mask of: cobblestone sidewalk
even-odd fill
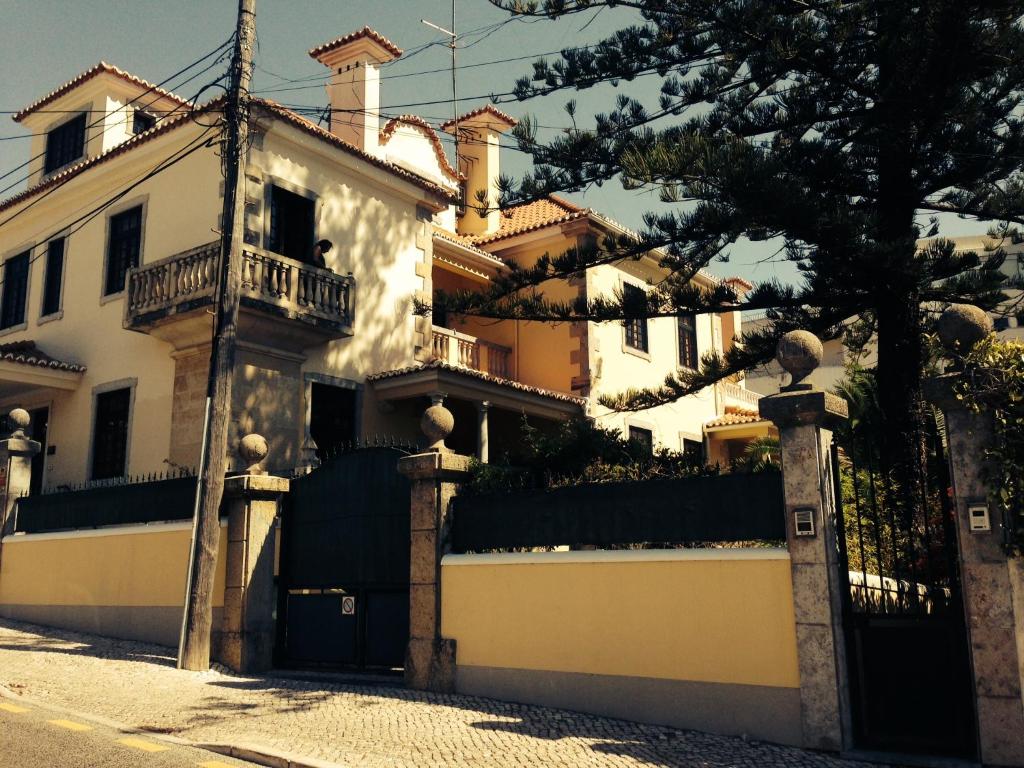
[[[744,767],[852,768],[865,765],[786,747],[472,697],[416,693],[397,688],[315,683],[272,677],[239,677],[219,671],[196,673],[175,671],[171,651],[165,647],[115,640],[0,620],[0,685],[40,701],[132,726],[197,741],[257,745],[355,767],[422,768],[437,766],[678,766],[707,768]]]

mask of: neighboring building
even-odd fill
[[[554,197],[482,218],[459,208],[460,197],[485,188],[493,198],[498,168],[498,137],[515,121],[490,106],[459,119],[464,137],[457,170],[446,156],[438,135],[423,119],[406,115],[380,125],[379,67],[401,55],[400,48],[366,27],[309,52],[333,72],[327,87],[333,117],[327,130],[268,100],[253,100],[253,139],[245,167],[246,207],[243,289],[232,413],[234,436],[257,430],[271,441],[271,467],[289,468],[353,439],[384,435],[417,440],[419,418],[431,397],[442,396],[457,420],[449,444],[456,450],[495,456],[514,447],[523,413],[539,424],[588,414],[654,446],[722,455],[721,438],[704,426],[738,408],[756,408],[756,397],[738,384],[723,384],[676,403],[637,415],[612,413],[596,404],[598,396],[637,386],[655,386],[680,366],[692,365],[706,351],[732,345],[739,312],[627,323],[540,323],[416,317],[413,299],[429,301],[435,290],[484,287],[511,259],[524,264],[601,234],[625,231],[608,218]],[[197,106],[103,62],[13,116],[33,133],[28,189],[0,203],[0,254],[4,279],[0,306],[0,411],[21,405],[32,413],[34,435],[46,445],[36,475],[46,487],[198,464],[201,438],[223,187],[220,158],[210,140],[219,102]],[[567,298],[643,288],[661,275],[655,257],[589,270],[585,279],[544,285],[547,296]],[[324,237],[334,242],[323,269],[313,264],[313,244]]]
[[[847,366],[854,361],[853,356],[843,345],[841,337],[823,342],[824,353],[822,364],[806,378],[817,387],[832,391],[846,376]],[[1022,292],[1016,289],[1006,289],[1009,298],[1003,310],[991,313],[994,327],[1000,338],[1009,339],[1024,339],[1024,306],[1021,302]],[[777,393],[780,387],[788,383],[788,376],[774,360],[746,373],[746,388],[765,396]],[[1008,240],[1000,245],[1007,254],[1001,269],[1008,277],[1019,279],[1024,277],[1021,266],[1021,256],[1024,252],[1024,240],[1016,242]],[[984,259],[987,247],[991,250],[995,245],[995,241],[987,235],[947,238],[954,242],[958,250],[975,252]],[[749,333],[763,327],[766,322],[764,311],[743,317],[743,333]],[[869,368],[877,364],[876,350],[871,342],[858,363]],[[924,246],[929,240],[921,240],[918,245]]]

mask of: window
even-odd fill
[[[648,322],[646,317],[633,317],[625,319],[625,345],[644,352],[648,352]],[[623,305],[626,315],[644,313],[646,306],[646,292],[640,287],[630,284],[625,284],[623,288]]]
[[[697,438],[681,437],[681,453],[687,466],[694,467],[701,467],[705,464],[704,449],[703,441]]]
[[[128,269],[138,266],[141,242],[142,216],[142,205],[110,217],[104,296],[118,293],[124,290],[126,276]]]
[[[300,261],[308,262],[311,258],[314,239],[315,204],[313,200],[273,185],[270,194],[270,222],[267,248],[273,252]]]
[[[131,388],[127,387],[101,393],[96,396],[93,446],[92,479],[104,479],[124,476],[126,469],[127,449],[131,394]]]
[[[5,329],[20,325],[25,322],[25,317],[30,251],[26,251],[5,260],[3,267],[3,279],[2,302],[0,306],[0,329]]]
[[[313,382],[310,387],[310,398],[309,433],[316,446],[316,453],[319,460],[324,460],[352,442],[356,440],[356,418],[357,390]]]
[[[628,426],[628,438],[630,442],[634,442],[639,444],[648,452],[653,454],[653,431],[649,429],[633,426]]]
[[[697,340],[695,314],[688,314],[679,315],[677,320],[678,338],[678,366],[695,370],[698,366]]]
[[[41,315],[45,317],[57,313],[61,307],[61,294],[64,258],[65,239],[62,237],[51,240],[48,244],[44,279],[43,302]]]
[[[48,174],[65,166],[82,157],[84,153],[84,149],[86,125],[86,113],[82,113],[48,132],[46,142],[44,172]]]
[[[132,134],[139,134],[144,132],[155,126],[156,122],[156,117],[135,108],[133,117]]]

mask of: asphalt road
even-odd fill
[[[0,697],[0,766],[14,768],[160,768],[241,768],[252,764],[200,750],[164,742],[143,734],[127,733],[80,719],[34,704],[24,704]]]

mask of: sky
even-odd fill
[[[0,113],[0,175],[28,158],[27,133],[9,115],[102,60],[157,84],[214,49],[234,32],[236,0],[132,0],[0,0],[0,45],[4,61]],[[306,54],[310,48],[368,24],[407,52],[382,70],[381,101],[384,115],[416,113],[436,125],[452,116],[451,53],[444,36],[421,22],[421,18],[451,29],[452,0],[256,0],[257,47],[253,92],[287,105],[323,107],[327,100],[321,78],[328,71]],[[627,9],[608,9],[555,21],[514,19],[485,0],[456,0],[455,31],[459,33],[457,84],[460,114],[493,100],[515,118],[530,114],[541,127],[541,139],[571,124],[563,106],[570,97],[577,102],[577,121],[584,125],[589,117],[610,107],[617,91],[610,85],[520,102],[508,96],[518,78],[531,72],[531,60],[567,47],[591,43],[637,18]],[[777,243],[740,243],[734,247],[728,262],[711,264],[709,271],[720,276],[738,275],[756,282],[776,278],[788,283],[796,279],[796,269],[776,255]],[[650,193],[625,190],[614,181],[568,197],[632,228],[641,228],[644,211],[665,209]],[[530,160],[509,141],[501,156],[502,172],[518,177],[530,169]],[[659,79],[652,76],[621,86],[655,107]],[[951,235],[984,233],[984,226],[962,221],[947,221],[943,233]],[[176,87],[189,73],[165,86],[182,96],[193,97],[205,78]],[[3,179],[3,187],[18,178]]]

